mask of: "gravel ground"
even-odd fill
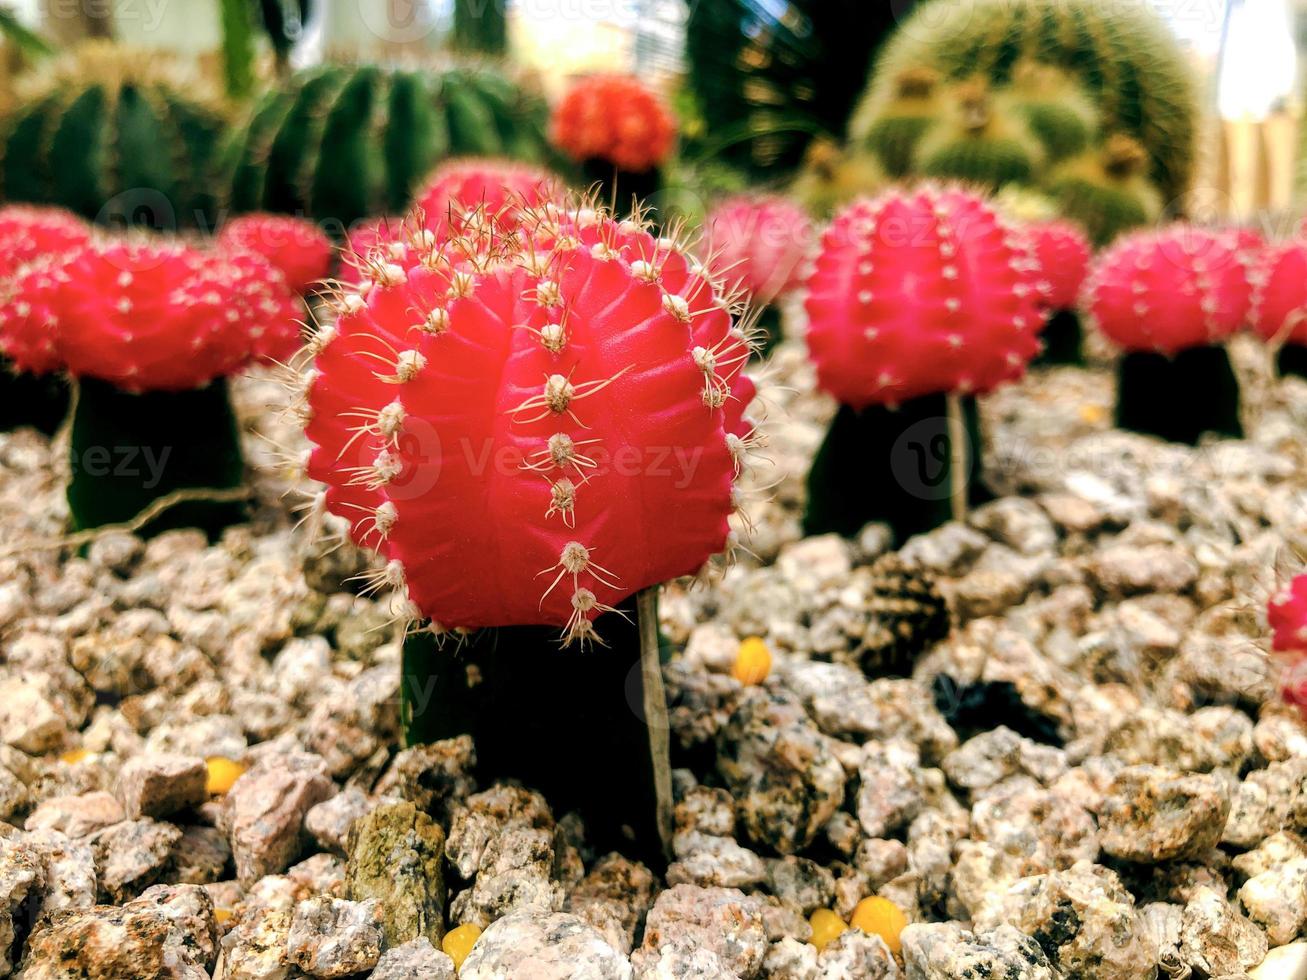
[[[987,401],[990,479],[1002,497],[906,545],[892,568],[936,582],[954,617],[952,635],[921,652],[909,677],[878,676],[867,659],[886,647],[886,533],[872,526],[853,541],[799,537],[804,472],[834,406],[812,392],[812,373],[796,340],[779,348],[764,393],[774,471],[757,474],[748,505],[752,552],[699,586],[671,585],[662,603],[665,631],[679,652],[666,671],[676,745],[705,766],[676,771],[676,860],[662,877],[619,854],[594,854],[580,821],[526,787],[475,785],[468,739],[398,752],[398,638],[386,598],[366,599],[341,586],[367,559],[292,530],[291,477],[274,445],[296,447],[272,379],[242,379],[236,393],[257,475],[258,517],[211,547],[196,533],[100,537],[84,553],[31,546],[59,536],[65,519],[60,454],[30,432],[0,437],[0,977],[270,980],[292,977],[453,978],[454,964],[440,949],[445,929],[471,923],[485,930],[457,974],[465,980],[977,978],[1307,978],[1307,730],[1275,699],[1276,669],[1265,653],[1263,606],[1293,544],[1307,544],[1307,384],[1267,382],[1256,349],[1239,349],[1249,386],[1250,439],[1188,449],[1110,430],[1111,376],[1103,370],[1044,370]],[[812,911],[828,907],[845,918],[868,895],[890,898],[910,921],[895,952],[879,937],[851,929],[819,950],[809,942]],[[764,636],[775,661],[763,684],[743,688],[729,673],[740,640]]]

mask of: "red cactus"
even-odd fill
[[[0,280],[12,275],[22,266],[44,256],[61,254],[84,246],[90,239],[90,228],[72,213],[59,208],[37,207],[22,205],[0,206]]]
[[[765,305],[793,290],[803,282],[805,261],[815,242],[815,229],[807,213],[787,199],[776,195],[755,196],[741,195],[726,200],[711,212],[706,223],[702,252],[727,281],[739,281],[751,294],[757,303]]]
[[[503,236],[482,225],[449,243],[407,226],[404,246],[361,293],[345,293],[338,322],[321,335],[307,393],[310,474],[328,484],[327,506],[350,521],[352,535],[388,558],[384,581],[405,586],[416,610],[447,628],[546,623],[567,626],[567,639],[592,639],[591,619],[643,587],[696,570],[728,541],[733,484],[750,431],[741,413],[753,390],[741,370],[749,352],[715,286],[679,246],[597,211],[545,205],[516,215],[517,235]]]
[[[329,275],[332,263],[332,244],[328,237],[313,222],[298,218],[271,214],[247,214],[225,222],[218,236],[218,246],[225,251],[248,251],[261,256],[281,272],[290,288],[300,295],[310,292]]]
[[[1047,307],[1052,310],[1068,310],[1074,308],[1089,265],[1091,250],[1088,240],[1078,226],[1066,221],[1050,221],[1033,224],[1027,230],[1042,277],[1049,287],[1045,299]]]
[[[1267,616],[1273,639],[1272,648],[1277,652],[1307,654],[1307,573],[1296,577],[1269,601]]]
[[[893,404],[927,394],[984,392],[1021,375],[1039,346],[1038,334],[1043,324],[1042,286],[1027,240],[1009,229],[984,200],[956,188],[927,187],[854,203],[837,215],[823,238],[813,273],[808,278],[809,347],[820,385],[846,405]]]
[[[1253,286],[1251,306],[1251,322],[1257,333],[1265,340],[1286,343],[1307,344],[1307,241],[1295,240],[1266,246],[1254,262],[1250,275]]]
[[[532,207],[558,197],[563,192],[558,178],[543,169],[506,160],[488,159],[463,159],[450,162],[436,169],[416,197],[417,207],[424,211],[426,226],[442,238],[463,233],[472,214],[482,213],[489,219],[508,219],[516,206],[523,202]]]
[[[66,266],[67,279],[57,298],[57,351],[70,373],[107,380],[126,390],[179,390],[201,386],[242,366],[254,351],[249,312],[242,298],[242,289],[223,261],[173,242],[110,241],[82,250]]]
[[[1159,232],[1141,232],[1124,237],[1097,258],[1082,290],[1081,303],[1108,337],[1128,351],[1151,351],[1172,355],[1184,349],[1221,342],[1241,327],[1249,314],[1251,288],[1244,260],[1232,236],[1176,224]]]
[[[659,167],[666,162],[672,150],[676,126],[670,111],[658,96],[637,79],[624,76],[599,75],[581,79],[574,84],[554,110],[551,122],[551,138],[556,145],[576,161],[605,160],[624,172],[643,172]]]

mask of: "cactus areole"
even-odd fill
[[[1244,258],[1233,236],[1176,224],[1160,231],[1129,234],[1098,257],[1083,287],[1081,305],[1105,335],[1125,351],[1118,365],[1117,423],[1121,427],[1192,445],[1206,432],[1240,436],[1238,384],[1223,343],[1248,320],[1252,291]]]
[[[1027,239],[1012,229],[981,199],[956,188],[925,186],[916,190],[856,202],[837,215],[825,235],[808,283],[809,347],[820,386],[844,405],[810,475],[808,530],[853,533],[869,520],[888,520],[902,536],[926,529],[947,518],[951,493],[956,506],[961,473],[972,474],[979,460],[978,429],[973,406],[960,404],[961,412],[945,412],[946,396],[972,397],[1020,376],[1039,346],[1045,288]],[[966,447],[955,437],[970,432]]]

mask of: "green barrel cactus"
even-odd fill
[[[1196,84],[1176,41],[1144,0],[1105,4],[1084,0],[931,0],[919,6],[887,43],[875,69],[859,117],[867,121],[879,117],[878,107],[891,105],[895,97],[895,81],[909,68],[931,67],[953,81],[982,75],[994,86],[1008,85],[1021,68],[1033,62],[1055,66],[1077,80],[1099,111],[1102,132],[1129,134],[1149,150],[1148,174],[1168,202],[1181,199],[1190,186],[1195,168],[1198,115]]]
[[[788,0],[770,5],[751,0],[703,0],[690,4],[686,49],[690,84],[700,106],[707,129],[720,144],[723,159],[756,175],[796,169],[813,135],[842,140],[851,110],[865,82],[873,56],[882,38],[911,6],[910,0],[868,3],[863,0]]]
[[[862,121],[856,118],[850,122],[850,130],[860,132],[858,150],[869,151],[877,160],[886,176],[900,179],[912,173],[917,145],[925,134],[945,111],[946,105],[942,95],[939,75],[931,68],[906,69],[894,82],[894,98],[878,111],[875,117]]]
[[[221,111],[185,92],[165,61],[148,54],[99,42],[86,45],[33,82],[9,115],[0,121],[0,200],[60,206],[101,224],[128,224],[163,230],[178,228],[211,228],[215,211],[216,157],[224,122]]]
[[[331,66],[300,73],[282,88],[271,91],[259,99],[224,151],[225,171],[229,176],[228,205],[233,212],[266,211],[302,214],[342,230],[369,216],[405,211],[416,184],[441,160],[455,156],[494,156],[541,162],[548,158],[546,104],[489,68],[458,67],[440,71],[389,71],[373,66]]]
[[[1109,243],[1125,230],[1159,221],[1164,211],[1164,203],[1158,191],[1143,173],[1148,164],[1147,151],[1134,140],[1125,136],[1117,135],[1109,138],[1103,146],[1072,158],[1053,170],[1044,189],[1062,215],[1081,224],[1094,244],[1100,247]]]
[[[922,136],[914,154],[914,171],[931,177],[962,180],[995,190],[1010,184],[1030,184],[1043,165],[1045,152],[1017,115],[996,113],[993,97],[983,82],[974,80],[956,86],[946,111]]]

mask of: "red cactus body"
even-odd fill
[[[225,263],[183,245],[169,242],[110,241],[82,250],[66,266],[67,281],[58,295],[58,354],[71,373],[104,379],[126,390],[180,390],[197,387],[239,368],[253,352],[248,312],[233,276],[225,273]]]
[[[1043,325],[1042,284],[1026,239],[1009,229],[985,201],[960,189],[929,187],[856,202],[837,215],[825,235],[808,284],[809,347],[821,387],[855,409],[871,404],[894,404],[926,394],[983,392],[1021,375],[1039,346],[1038,334]]]
[[[1287,343],[1307,344],[1307,241],[1295,240],[1266,246],[1254,262],[1250,275],[1253,286],[1251,306],[1251,322],[1257,333],[1265,340]]]
[[[567,639],[590,639],[593,618],[641,588],[695,570],[727,543],[733,484],[750,431],[742,412],[754,389],[740,372],[749,352],[715,286],[677,246],[600,212],[544,206],[517,215],[518,235],[477,234],[443,243],[415,233],[363,292],[344,295],[337,324],[319,339],[308,394],[311,475],[327,483],[328,507],[349,520],[354,538],[388,558],[386,579],[406,588],[416,610],[447,628],[549,623],[567,626]]]
[[[0,208],[0,280],[13,275],[21,266],[45,256],[58,255],[77,249],[87,244],[90,239],[90,228],[72,213],[59,208],[36,207],[23,205],[13,205]]]
[[[658,96],[638,80],[624,76],[600,75],[577,81],[556,107],[551,119],[551,138],[556,145],[576,161],[603,160],[626,172],[644,172],[663,165],[672,151],[676,126],[670,111]]]
[[[1288,586],[1275,595],[1268,604],[1268,623],[1272,631],[1273,649],[1277,652],[1290,652],[1307,654],[1307,574],[1295,577]]]
[[[1042,277],[1048,285],[1046,304],[1050,310],[1065,310],[1074,309],[1082,285],[1088,270],[1091,252],[1090,244],[1084,234],[1076,225],[1063,221],[1050,221],[1033,224],[1027,230]]]
[[[426,226],[441,237],[464,233],[468,221],[473,214],[483,214],[490,220],[510,218],[512,211],[522,203],[533,207],[558,197],[563,192],[558,178],[543,169],[506,160],[488,159],[464,159],[450,162],[436,169],[416,197],[417,205],[424,213]]]
[[[16,369],[36,374],[44,374],[59,370],[63,366],[58,350],[59,304],[63,289],[68,280],[66,268],[69,253],[39,258],[21,267],[6,280],[0,280],[0,352],[10,359]]]
[[[303,345],[301,325],[307,314],[299,294],[288,284],[282,271],[258,255],[244,251],[227,254],[225,262],[211,264],[200,276],[214,278],[217,290],[232,295],[248,337],[250,354],[254,359],[287,362]]]
[[[224,224],[218,236],[218,246],[225,251],[248,251],[261,256],[281,272],[290,288],[300,295],[310,292],[329,275],[333,258],[331,241],[314,223],[300,218],[269,214],[249,214],[232,219]]]
[[[1159,232],[1143,232],[1126,236],[1097,258],[1083,287],[1081,302],[1107,336],[1127,351],[1151,351],[1167,354],[1223,341],[1243,325],[1250,310],[1251,289],[1245,263],[1232,236],[1177,224]]]
[[[787,199],[774,195],[758,196],[743,195],[728,199],[712,211],[706,223],[702,251],[723,278],[730,282],[739,281],[760,304],[767,304],[791,291],[803,283],[805,261],[815,242],[816,231],[807,213]]]

